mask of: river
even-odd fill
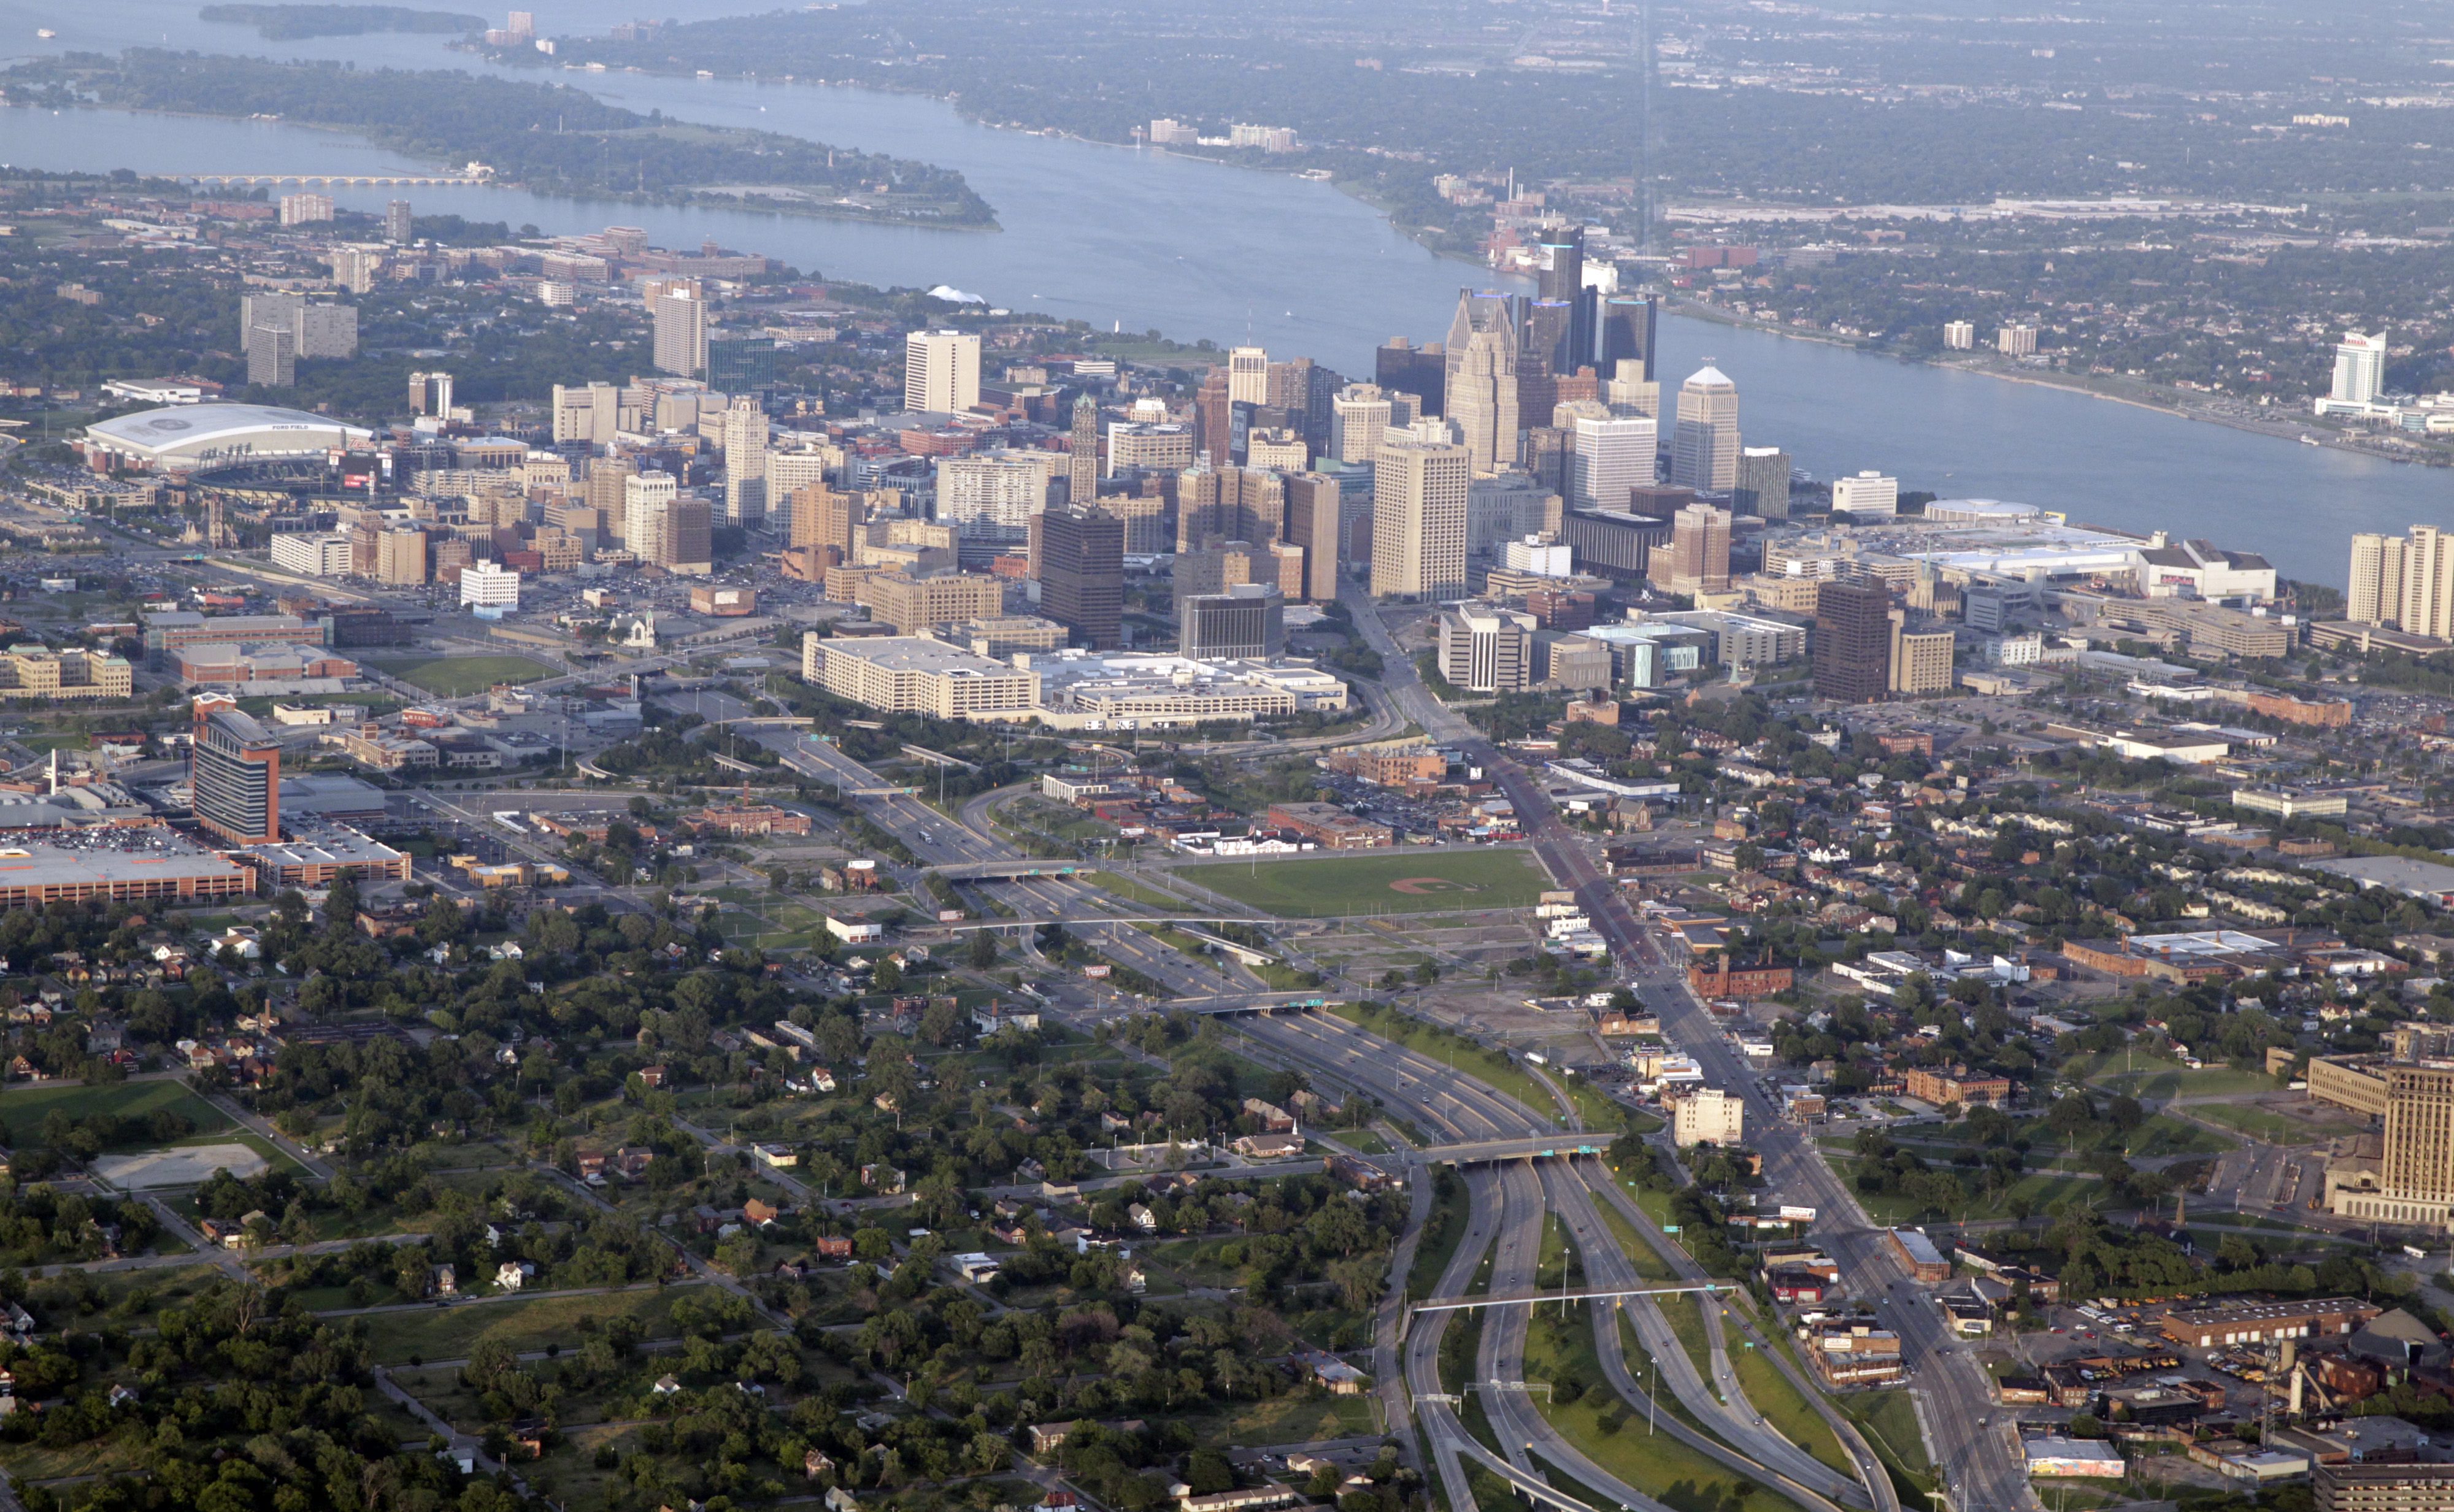
[[[1186,339],[1257,340],[1281,355],[1309,354],[1347,373],[1369,374],[1372,346],[1395,333],[1438,338],[1460,285],[1491,282],[1483,270],[1434,257],[1396,232],[1378,212],[1324,185],[1157,153],[977,127],[940,101],[874,91],[636,75],[523,72],[571,82],[614,103],[715,124],[751,126],[955,167],[996,210],[1002,232],[941,232],[715,210],[549,197],[511,190],[430,188],[406,192],[418,208],[568,232],[639,224],[663,245],[693,246],[704,237],[778,257],[807,272],[881,285],[953,285],[1004,306]],[[1664,389],[1709,357],[1738,383],[1747,444],[1781,446],[1818,477],[1872,467],[1901,476],[1903,488],[2030,502],[2100,525],[2196,536],[2265,554],[2287,575],[2342,585],[2351,532],[2454,522],[2454,474],[2260,436],[2067,392],[1894,360],[1828,345],[1673,317],[1663,323]],[[334,133],[269,124],[16,110],[0,112],[0,159],[25,166],[169,172],[379,171],[420,167]],[[192,0],[107,0],[46,24],[62,34],[44,50],[156,41],[220,51],[344,58],[364,66],[491,68],[431,38],[385,36],[266,43],[250,30],[197,23]],[[602,26],[604,13],[540,7],[540,26]],[[342,205],[371,211],[402,191],[338,191]],[[686,0],[683,17],[735,9],[724,0]]]

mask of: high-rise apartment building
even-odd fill
[[[1443,611],[1438,617],[1438,665],[1442,678],[1460,690],[1482,693],[1522,692],[1531,687],[1535,678],[1534,635],[1537,627],[1533,615],[1478,601]]]
[[[757,399],[751,396],[734,397],[723,417],[724,474],[724,518],[727,525],[742,528],[763,527],[766,514],[766,466],[768,458],[769,420]]]
[[[979,404],[980,339],[976,333],[952,330],[913,331],[906,336],[905,410],[916,413],[965,413]]]
[[[453,375],[448,373],[411,373],[408,382],[412,413],[418,415],[449,416],[453,407]]]
[[[1044,512],[1039,521],[1040,614],[1065,626],[1082,644],[1101,651],[1120,645],[1123,572],[1124,522],[1101,510],[1070,508]]]
[[[1098,463],[1098,406],[1091,394],[1086,392],[1077,397],[1072,411],[1068,476],[1070,501],[1087,506],[1094,502],[1097,494]]]
[[[1658,441],[1657,421],[1647,416],[1617,416],[1603,411],[1599,414],[1579,414],[1571,421],[1564,493],[1572,508],[1623,511],[1629,508],[1631,489],[1654,482]]]
[[[2454,534],[2438,527],[2414,525],[2406,537],[2357,533],[2352,538],[2345,617],[2356,623],[2393,627],[2413,635],[2454,640]]]
[[[280,326],[257,325],[246,333],[245,350],[249,383],[252,386],[281,388],[294,387],[296,380],[296,340],[292,331]]]
[[[2384,333],[2373,335],[2347,331],[2342,342],[2337,344],[2329,397],[2336,402],[2363,405],[2376,402],[2384,391],[2386,338]]]
[[[1813,668],[1815,696],[1840,703],[1881,702],[1890,687],[1891,628],[1889,593],[1878,580],[1840,579],[1820,582],[1817,587]]]
[[[656,293],[652,300],[654,362],[659,372],[694,379],[705,375],[710,325],[708,304],[694,279]]]
[[[1899,482],[1897,478],[1872,471],[1862,471],[1852,476],[1838,477],[1833,481],[1831,513],[1836,516],[1868,519],[1887,519],[1898,515]]]
[[[195,710],[190,773],[193,813],[199,824],[237,845],[269,844],[280,839],[279,800],[281,745],[253,718],[228,703],[202,703]]]
[[[2034,325],[2023,323],[2010,323],[1998,328],[1995,346],[2001,355],[2016,356],[2033,355],[2037,349],[2038,330]]]
[[[380,249],[366,247],[336,247],[327,252],[335,286],[348,292],[364,294],[372,291],[382,270],[384,258]]]
[[[972,456],[945,458],[939,465],[936,519],[952,524],[968,538],[1014,542],[1022,541],[1032,517],[1045,508],[1048,473],[1038,462],[1008,453],[990,453]]]
[[[1467,506],[1473,463],[1466,447],[1432,435],[1443,422],[1426,420],[1416,433],[1392,432],[1384,440],[1375,473],[1371,537],[1371,588],[1374,595],[1437,599],[1461,596],[1466,587]]]
[[[1342,512],[1342,492],[1337,479],[1312,472],[1285,478],[1285,539],[1302,550],[1304,580],[1301,596],[1310,602],[1330,602],[1338,597],[1338,540]]]
[[[388,202],[384,217],[385,240],[395,245],[405,245],[414,241],[413,221],[411,201],[394,199]]]
[[[1789,517],[1792,462],[1789,454],[1778,448],[1741,448],[1732,500],[1737,513],[1771,519],[1783,519]]]
[[[1727,376],[1709,364],[1691,375],[1680,390],[1672,450],[1671,482],[1689,488],[1725,493],[1736,487],[1740,443],[1738,390]]]
[[[350,357],[356,353],[358,344],[357,311],[354,306],[327,302],[312,303],[296,292],[279,292],[242,295],[240,317],[242,338],[258,328],[286,329],[292,337],[294,356],[301,358]]]
[[[1254,345],[1230,349],[1227,372],[1230,402],[1261,405],[1269,403],[1269,359],[1265,349]]]
[[[1970,351],[1974,349],[1976,332],[1973,322],[1962,320],[1947,321],[1943,328],[1943,345],[1946,350],[1957,351]]]
[[[331,223],[334,218],[334,202],[331,195],[310,192],[281,195],[277,202],[278,224],[285,227],[319,223]]]

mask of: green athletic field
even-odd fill
[[[1286,917],[1327,917],[1389,913],[1424,913],[1529,907],[1551,883],[1528,852],[1512,849],[1416,854],[1393,852],[1321,858],[1216,862],[1177,869],[1183,878],[1233,898]]]
[[[495,655],[370,661],[377,670],[441,696],[463,696],[481,693],[499,683],[525,683],[556,675],[554,670],[522,655]]]

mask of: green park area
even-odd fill
[[[531,682],[555,675],[555,670],[525,656],[511,654],[393,659],[371,659],[368,664],[378,671],[440,696],[454,697],[479,694],[498,684]]]
[[[12,1089],[0,1096],[0,1129],[10,1145],[37,1142],[45,1120],[55,1112],[76,1122],[105,1115],[117,1121],[110,1128],[98,1131],[103,1148],[172,1143],[188,1136],[217,1133],[231,1128],[231,1119],[178,1080],[159,1079],[109,1085],[36,1086]],[[150,1122],[156,1112],[168,1112],[186,1119],[189,1127],[167,1135]]]
[[[1526,852],[1514,849],[1419,854],[1391,853],[1288,860],[1213,863],[1178,869],[1181,877],[1221,895],[1283,917],[1333,917],[1454,912],[1530,907],[1551,883]]]

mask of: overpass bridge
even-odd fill
[[[1606,1151],[1610,1139],[1596,1133],[1566,1133],[1559,1135],[1493,1139],[1427,1147],[1411,1152],[1411,1159],[1423,1163],[1468,1165],[1526,1159],[1598,1157]]]
[[[319,184],[351,187],[392,186],[487,186],[494,182],[491,171],[485,173],[449,172],[407,173],[249,172],[164,173],[155,176],[177,181],[223,186],[245,185]]]

